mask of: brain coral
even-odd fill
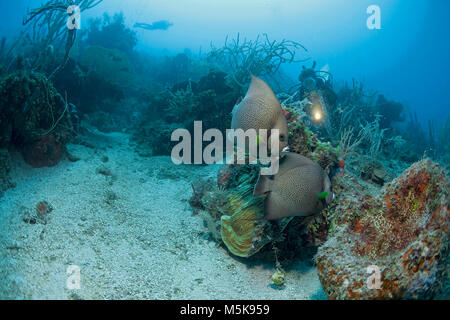
[[[384,188],[374,197],[368,194],[363,194],[342,199],[337,206],[336,210],[333,233],[319,250],[316,258],[318,266],[319,278],[328,297],[333,299],[427,299],[435,297],[439,292],[446,277],[449,234],[448,224],[449,220],[448,200],[449,190],[448,178],[440,167],[428,158],[413,165]]]

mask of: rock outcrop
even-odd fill
[[[358,196],[351,192],[345,197],[341,198],[335,210],[333,225],[327,241],[318,251],[316,258],[320,280],[327,295],[331,299],[432,299],[440,292],[447,277],[447,263],[449,235],[449,182],[443,170],[428,158],[414,164],[400,176],[387,185],[375,196],[362,192]]]

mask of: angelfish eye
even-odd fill
[[[279,136],[280,141],[284,142],[286,137],[284,136],[286,135],[282,134]]]

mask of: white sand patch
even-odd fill
[[[251,265],[229,255],[226,249],[211,241],[200,217],[193,216],[187,201],[192,194],[191,181],[197,176],[215,176],[217,167],[174,166],[168,157],[141,158],[131,148],[128,135],[115,133],[93,137],[91,143],[97,147],[70,146],[70,150],[82,159],[74,163],[64,161],[54,168],[32,169],[22,161],[19,155],[15,155],[12,177],[18,187],[7,191],[0,201],[0,299],[9,299],[306,299],[323,297],[315,268],[299,263],[289,268],[286,278],[287,286],[282,290],[275,290],[270,285],[270,276],[274,273],[273,265]],[[26,208],[33,210],[37,202],[47,200],[53,207],[48,224],[28,224],[23,221],[21,213]],[[66,286],[66,271],[69,265],[78,265],[81,271],[81,289],[69,291]],[[110,177],[95,172],[100,168],[111,172]]]

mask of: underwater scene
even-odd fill
[[[0,2],[0,254],[0,300],[214,300],[448,300],[450,296],[449,266],[450,68],[449,0],[398,0],[21,0]]]

